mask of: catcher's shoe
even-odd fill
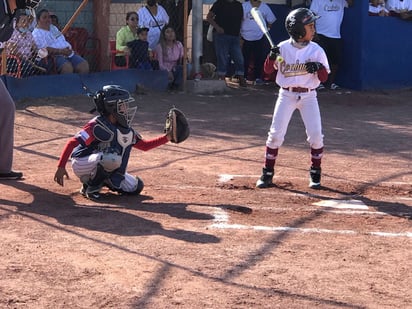
[[[256,185],[257,188],[267,188],[273,185],[273,184],[272,180],[274,175],[274,171],[273,169],[263,168],[261,177],[257,180]]]
[[[321,184],[321,168],[319,167],[313,167],[313,165],[310,169],[310,180],[309,187],[312,188],[320,188]]]
[[[86,185],[88,184],[82,184],[82,186],[79,191],[81,195],[85,196],[86,198],[86,191],[88,186]]]
[[[98,186],[83,185],[82,189],[86,186],[86,191],[85,189],[84,194],[82,193],[85,197],[92,200],[96,200],[100,199],[101,195],[100,196],[100,191],[102,187],[103,186]]]

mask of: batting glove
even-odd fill
[[[280,50],[278,46],[275,46],[271,48],[270,52],[268,57],[270,58],[268,59],[274,60],[276,59],[279,54],[280,56]]]
[[[310,73],[314,73],[318,71],[324,67],[320,62],[309,62],[305,63],[306,72]]]

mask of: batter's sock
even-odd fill
[[[321,161],[323,154],[323,147],[318,149],[311,148],[311,159],[312,167],[319,168],[321,167]]]
[[[273,172],[278,152],[278,148],[272,148],[266,147],[265,160],[265,168],[268,170],[272,170]]]

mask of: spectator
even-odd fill
[[[318,90],[323,90],[326,86],[332,90],[338,90],[340,87],[335,82],[337,72],[342,59],[343,43],[340,30],[343,19],[345,6],[346,7],[353,5],[353,0],[336,0],[332,1],[328,0],[312,0],[310,7],[311,11],[322,17],[316,21],[317,38],[314,41],[318,43],[325,51],[327,55],[331,70],[327,82],[325,84],[320,84]]]
[[[30,19],[26,13],[21,13],[17,16],[15,28],[10,39],[6,43],[6,47],[7,55],[13,55],[19,58],[19,62],[21,63],[21,77],[27,77],[33,75],[45,73],[47,71],[46,66],[39,60],[35,60],[38,50],[31,32],[29,30]],[[17,68],[18,62],[15,58],[9,57],[7,60],[7,73],[16,72]]]
[[[263,66],[266,56],[269,51],[269,47],[266,39],[263,33],[251,14],[251,9],[255,7],[259,9],[266,21],[268,29],[270,30],[271,26],[276,20],[276,18],[269,6],[260,0],[251,0],[243,3],[243,20],[240,31],[243,42],[242,47],[242,51],[244,59],[244,64],[245,78],[248,79],[248,72],[251,61],[253,61],[253,80],[257,84],[262,84],[263,82],[262,76],[263,72]]]
[[[148,34],[149,28],[138,28],[137,33],[139,39],[126,43],[131,51],[130,62],[130,67],[145,70],[159,70],[159,65],[158,61],[154,59],[153,51],[149,50],[148,45]]]
[[[243,16],[243,8],[241,3],[236,0],[217,0],[212,6],[207,16],[207,20],[214,28],[214,34],[213,41],[215,45],[215,50],[217,54],[217,72],[220,79],[224,79],[227,74],[228,66],[230,59],[234,64],[234,73],[238,78],[240,86],[246,86],[246,81],[244,77],[244,61],[240,45],[240,29]]]
[[[61,30],[61,25],[60,27],[59,21],[57,15],[53,14],[55,13],[50,13],[50,16],[52,25],[53,25],[60,30]]]
[[[55,26],[51,24],[51,20],[49,12],[47,9],[42,9],[36,14],[37,22],[37,26],[33,31],[33,36],[38,48],[45,48],[48,50],[48,54],[53,57],[57,72],[61,74],[72,73],[89,73],[89,65],[87,61],[73,51],[69,42],[67,42],[64,36]]]
[[[115,61],[116,66],[126,66],[126,55],[130,54],[129,46],[128,48],[127,43],[137,39],[138,37],[137,33],[138,25],[139,18],[136,12],[128,12],[126,15],[126,25],[121,27],[116,34],[116,50],[121,51],[116,54]]]
[[[370,0],[369,5],[368,15],[373,16],[389,16],[389,11],[385,8],[385,4],[384,0]]]
[[[157,3],[157,0],[147,0],[147,6],[142,7],[138,10],[139,22],[139,28],[147,28],[151,30],[148,33],[148,37],[149,49],[154,50],[159,42],[160,34],[164,26],[169,23],[169,17],[167,13],[163,7]]]
[[[169,85],[169,90],[175,90],[179,89],[182,85],[183,79],[183,63],[184,51],[183,46],[181,42],[176,40],[176,34],[173,28],[167,25],[162,29],[160,37],[160,41],[155,50],[159,64],[159,69],[168,71]]]
[[[390,15],[399,17],[402,19],[407,20],[411,20],[412,18],[412,0],[387,0],[386,4],[386,8],[390,11]]]
[[[175,29],[176,35],[176,39],[184,44],[185,44],[184,39],[184,0],[158,0],[159,4],[164,7],[170,19],[168,24]],[[192,8],[192,0],[188,0],[188,14],[186,18],[189,16]]]

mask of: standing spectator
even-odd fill
[[[0,78],[0,149],[0,180],[17,180],[23,178],[23,173],[14,171],[12,170],[13,156],[14,134],[15,104],[3,82]],[[13,14],[18,9],[35,9],[40,1],[32,4],[32,2],[10,1],[2,1],[0,4],[0,19],[3,23],[0,29],[0,50],[4,48],[4,42],[8,40],[11,36],[13,31],[13,18],[8,21],[7,17]]]
[[[16,26],[10,39],[6,43],[6,47],[7,55],[12,55],[18,58],[21,65],[21,77],[27,77],[33,75],[45,73],[47,70],[45,65],[42,71],[37,68],[42,68],[42,64],[40,60],[35,60],[38,50],[31,32],[29,30],[30,18],[25,12],[18,14],[16,21]],[[7,73],[16,72],[18,63],[16,59],[12,57],[7,57]]]
[[[159,69],[168,71],[169,85],[169,90],[176,90],[180,88],[182,84],[183,80],[183,63],[184,51],[183,46],[181,42],[176,40],[176,34],[173,28],[167,25],[162,30],[160,37],[160,41],[155,50],[159,64]]]
[[[138,39],[137,31],[139,18],[137,12],[127,12],[126,15],[126,25],[121,27],[116,34],[116,50],[120,52],[117,52],[115,58],[115,64],[118,66],[126,66],[126,55],[129,55],[130,53],[129,47],[126,44],[132,41]]]
[[[147,5],[140,8],[137,12],[139,19],[139,28],[149,28],[148,37],[149,49],[154,50],[159,42],[160,34],[164,26],[169,23],[169,17],[166,11],[162,6],[157,3],[157,0],[147,0]]]
[[[64,36],[55,26],[51,24],[51,20],[49,12],[47,9],[42,9],[36,14],[37,22],[37,26],[33,31],[33,36],[37,44],[38,48],[45,48],[48,50],[48,54],[54,57],[57,72],[61,74],[74,73],[89,73],[89,65],[87,61],[73,51],[69,42],[67,42]]]
[[[214,35],[213,39],[217,56],[217,72],[220,79],[224,79],[227,72],[229,60],[231,59],[234,63],[234,74],[238,77],[240,86],[246,86],[246,81],[244,77],[244,61],[240,45],[240,29],[243,16],[243,8],[241,3],[236,0],[217,0],[212,6],[207,16],[207,20],[214,28]]]
[[[326,86],[332,90],[336,90],[340,88],[335,82],[337,72],[341,63],[343,50],[343,42],[341,36],[341,26],[344,14],[344,9],[353,4],[353,0],[312,0],[310,7],[311,11],[320,16],[316,23],[317,36],[315,40],[326,52],[331,69],[331,72],[325,85],[321,84],[318,90],[323,90]]]
[[[389,16],[389,11],[385,8],[385,4],[384,0],[370,0],[369,3],[368,15],[371,16]]]
[[[267,24],[268,30],[270,30],[271,26],[276,20],[276,18],[269,6],[260,0],[251,0],[243,3],[243,20],[240,31],[242,39],[243,39],[242,50],[244,61],[245,78],[248,79],[248,72],[251,61],[253,59],[254,66],[253,73],[253,80],[257,84],[262,84],[263,82],[262,78],[263,64],[269,49],[267,41],[262,31],[250,13],[252,8],[257,8],[265,19]]]
[[[158,3],[165,8],[166,11],[169,16],[170,20],[168,24],[174,28],[176,33],[176,39],[184,44],[184,0],[158,0]],[[188,14],[186,18],[189,16],[192,8],[192,0],[188,0]]]

